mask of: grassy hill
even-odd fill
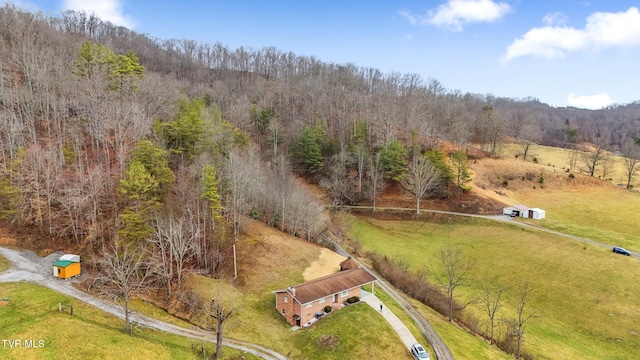
[[[305,281],[304,275],[311,269],[315,269],[315,275],[337,271],[340,258],[334,258],[333,263],[323,258],[327,250],[309,242],[284,234],[277,230],[258,222],[252,222],[247,225],[247,232],[238,243],[238,279],[231,283],[200,276],[192,276],[186,284],[207,299],[215,297],[229,303],[235,314],[226,322],[226,336],[264,345],[294,359],[327,359],[366,358],[411,359],[410,355],[395,332],[379,313],[364,303],[342,309],[324,318],[310,328],[293,332],[287,322],[275,309],[275,298],[272,291]],[[334,335],[339,339],[335,348],[323,346],[322,337]]]
[[[484,159],[471,166],[475,174],[474,190],[508,204],[521,203],[531,207],[539,207],[546,210],[546,220],[531,222],[537,225],[611,245],[617,245],[640,250],[640,240],[637,236],[640,231],[640,224],[637,220],[636,208],[640,208],[640,194],[635,191],[630,191],[615,185],[610,182],[591,177],[578,173],[568,173],[560,167],[537,164],[509,159]],[[565,149],[551,148],[544,148],[550,159],[563,159]],[[541,176],[545,181],[540,183]]]
[[[9,298],[7,302],[0,303],[0,325],[2,329],[2,340],[34,340],[34,344],[44,346],[31,348],[10,348],[4,345],[0,350],[0,359],[61,359],[68,358],[101,359],[196,359],[200,358],[192,349],[192,344],[197,344],[189,339],[143,328],[134,328],[134,335],[127,335],[122,331],[123,321],[84,303],[39,286],[25,283],[2,283],[0,287],[0,298]],[[256,359],[251,355],[246,354],[226,347],[223,352],[225,359]],[[57,311],[58,303],[73,305],[73,315]],[[206,351],[210,352],[214,350],[213,344],[209,344]]]
[[[449,246],[460,246],[466,256],[476,262],[471,286],[459,290],[458,296],[469,301],[480,294],[482,280],[493,277],[498,284],[511,287],[511,297],[501,311],[501,319],[514,316],[514,290],[523,279],[528,279],[533,286],[533,296],[527,308],[535,317],[527,326],[525,350],[538,358],[559,359],[626,359],[635,357],[640,349],[639,329],[640,311],[636,296],[640,291],[640,263],[635,259],[613,254],[611,250],[539,231],[489,220],[425,214],[417,218],[412,216],[379,214],[374,217],[368,212],[362,212],[343,222],[349,227],[348,236],[359,241],[365,251],[372,251],[405,261],[411,271],[429,274],[429,269],[435,264],[438,249]],[[583,237],[607,244],[624,246],[632,250],[640,249],[640,241],[637,237],[640,227],[634,210],[640,207],[640,194],[621,188],[606,181],[576,173],[572,177],[560,165],[524,162],[514,157],[498,159],[481,159],[471,165],[475,177],[471,195],[509,204],[521,203],[546,210],[547,218],[541,221],[518,219],[532,224]],[[451,344],[456,357],[469,358],[461,348],[467,342],[448,339],[451,327],[444,326],[438,329],[447,343]],[[464,310],[478,318],[482,327],[486,326],[486,316],[476,304]],[[545,149],[550,160],[553,156],[553,149]],[[559,149],[556,158],[561,157],[563,149]]]
[[[560,359],[574,359],[633,358],[640,347],[637,324],[640,319],[640,311],[635,294],[640,293],[639,271],[640,263],[635,259],[612,254],[609,250],[542,232],[481,219],[470,219],[438,216],[412,221],[382,220],[364,217],[353,219],[349,236],[360,240],[366,250],[404,259],[413,271],[427,271],[435,263],[438,249],[445,246],[461,246],[465,255],[477,262],[471,287],[460,289],[459,297],[469,300],[479,295],[484,277],[495,278],[499,284],[515,289],[523,278],[529,279],[534,289],[529,311],[537,316],[527,327],[527,342],[524,348],[539,358]],[[513,316],[514,307],[513,298],[500,313],[500,317]],[[484,322],[485,318],[477,306],[469,310]]]

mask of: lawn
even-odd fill
[[[609,250],[545,233],[481,219],[470,219],[442,216],[431,216],[422,221],[392,221],[358,218],[351,222],[350,237],[360,240],[365,249],[404,259],[413,271],[428,270],[436,260],[436,253],[440,247],[459,245],[467,257],[475,261],[476,267],[472,275],[472,286],[458,290],[460,298],[470,300],[479,294],[481,280],[486,277],[496,278],[498,283],[515,288],[526,277],[533,286],[533,295],[527,309],[537,316],[528,324],[524,349],[538,357],[553,359],[626,359],[635,357],[640,349],[639,329],[640,310],[636,295],[640,293],[640,263],[635,259],[613,254]],[[450,332],[444,327],[440,329],[444,339],[461,358],[470,358],[459,353],[468,351],[472,340],[449,339]],[[513,317],[514,302],[512,297],[498,317]],[[472,306],[469,310],[484,322],[480,308]],[[475,358],[493,358],[479,354]]]
[[[0,359],[61,359],[65,358],[92,359],[196,359],[200,358],[191,349],[192,341],[186,338],[138,327],[134,328],[134,335],[127,335],[122,330],[124,325],[123,321],[77,300],[36,285],[24,283],[2,283],[0,287],[0,298],[9,298],[8,302],[0,306],[0,323],[3,340],[33,340],[37,347],[25,348],[11,348],[7,345],[0,347]],[[243,354],[235,349],[225,348],[222,353],[226,359],[239,359]],[[58,303],[73,305],[73,315],[57,311]],[[214,350],[214,345],[207,345],[209,353]],[[250,355],[246,358],[256,358]]]
[[[320,258],[322,248],[307,241],[289,236],[258,222],[247,224],[248,230],[238,243],[238,278],[232,281],[221,280],[198,275],[190,276],[185,282],[185,287],[195,290],[205,299],[216,298],[234,313],[224,324],[225,336],[265,346],[285,355],[291,359],[328,359],[361,358],[410,359],[410,354],[389,324],[373,309],[363,304],[346,307],[327,316],[309,328],[295,331],[275,309],[275,297],[272,292],[304,281],[303,274],[312,262]],[[335,349],[323,348],[318,342],[319,337],[337,335],[338,341]],[[152,316],[161,317],[166,315],[143,306],[139,310]],[[207,319],[193,319],[203,325]]]
[[[275,300],[272,290],[286,287],[267,287],[251,292],[241,292],[236,288],[219,280],[202,277],[192,277],[189,285],[205,294],[220,294],[234,312],[225,325],[225,336],[264,345],[281,353],[292,359],[320,359],[365,358],[378,354],[381,358],[410,359],[409,352],[403,345],[399,337],[386,321],[374,310],[364,304],[344,308],[325,317],[310,328],[292,331],[291,327],[275,309]],[[335,349],[325,349],[318,345],[318,338],[326,335],[336,335],[339,339],[339,347]],[[286,284],[295,284],[291,281]]]

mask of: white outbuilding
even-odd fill
[[[525,213],[527,212],[528,208],[527,206],[520,204],[516,204],[518,205],[514,205],[503,208],[503,215],[509,215],[513,217],[525,217]]]
[[[525,217],[535,219],[541,219],[545,218],[545,211],[539,208],[530,208],[524,216]]]
[[[508,215],[512,217],[519,217],[535,219],[544,219],[546,214],[545,211],[539,208],[528,208],[527,206],[520,204],[509,206],[503,208],[503,215]]]

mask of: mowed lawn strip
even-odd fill
[[[475,259],[476,265],[471,288],[460,288],[458,295],[465,299],[475,298],[480,292],[482,278],[497,277],[500,283],[515,289],[522,279],[528,278],[534,289],[527,309],[537,315],[527,327],[528,336],[525,348],[536,355],[551,358],[574,359],[633,358],[640,348],[637,326],[640,314],[637,296],[640,292],[640,263],[635,259],[613,254],[609,250],[546,233],[481,219],[467,219],[439,217],[437,221],[387,221],[368,218],[359,218],[352,222],[350,236],[361,241],[365,249],[404,259],[413,271],[427,270],[435,263],[438,249],[444,246],[460,246],[467,257]],[[511,300],[500,313],[500,317],[511,317],[514,313],[513,295]],[[470,307],[482,322],[486,319],[478,307]],[[559,357],[548,354],[561,353]]]
[[[39,340],[44,340],[44,348],[10,348],[3,346],[0,350],[0,359],[61,359],[65,358],[92,359],[199,359],[198,355],[191,350],[192,341],[187,338],[143,328],[135,327],[133,336],[123,333],[124,322],[117,318],[84,303],[40,286],[24,283],[2,283],[0,287],[0,297],[9,298],[8,303],[0,307],[0,326],[2,326],[2,339],[11,340],[33,340],[34,345],[39,345]],[[57,310],[58,303],[73,305],[74,315]],[[234,349],[225,348],[223,354],[225,358],[233,358],[243,353]],[[206,349],[209,353],[214,350],[214,344],[205,344]],[[247,355],[248,360],[257,358]],[[194,340],[193,344],[201,342]]]

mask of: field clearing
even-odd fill
[[[527,162],[532,162],[535,157],[538,164],[554,167],[560,169],[569,168],[569,159],[570,153],[574,150],[540,145],[532,145],[527,156]],[[615,184],[622,184],[626,186],[626,171],[624,167],[624,156],[611,153],[606,153],[614,158],[614,162],[612,169],[606,177],[611,182]],[[509,158],[513,158],[517,155],[521,156],[523,147],[516,144],[504,144],[500,146],[500,154]],[[579,152],[575,172],[580,172],[584,165],[581,159],[581,154],[586,154],[583,152]],[[640,184],[640,176],[636,176],[632,184],[635,188]],[[602,177],[602,173],[599,167],[595,173],[595,177]]]
[[[577,173],[571,178],[563,169],[509,158],[502,159],[484,159],[472,166],[475,173],[474,186],[485,193],[494,193],[506,204],[522,203],[530,207],[538,207],[546,210],[546,218],[540,221],[525,220],[532,224],[597,241],[605,244],[622,246],[636,251],[640,250],[640,240],[637,235],[640,231],[640,224],[636,209],[640,208],[640,192],[630,191],[602,180]],[[568,150],[555,148],[546,148],[549,153],[561,154]],[[544,178],[544,184],[539,183],[539,176]],[[556,155],[558,159],[563,155]]]
[[[0,326],[2,326],[2,339],[34,340],[36,347],[39,340],[45,341],[42,348],[9,348],[5,346],[0,349],[0,359],[61,359],[65,358],[94,359],[193,359],[200,358],[191,349],[192,341],[186,338],[148,329],[135,327],[133,336],[123,333],[124,322],[119,319],[79,301],[40,286],[24,283],[2,283],[0,287],[0,296],[9,298],[8,303],[0,307]],[[243,352],[228,348],[224,348],[223,353],[225,359],[239,358]],[[74,315],[57,311],[58,302],[73,305]],[[215,345],[209,344],[206,350],[213,351]],[[247,359],[255,359],[255,357],[247,355]]]
[[[360,240],[364,249],[404,259],[413,271],[426,270],[435,262],[437,252],[440,247],[459,245],[467,257],[474,259],[476,264],[471,287],[460,289],[459,296],[463,299],[471,299],[479,294],[481,281],[484,277],[497,278],[499,283],[514,288],[527,277],[535,290],[528,309],[540,316],[528,324],[524,349],[540,358],[557,359],[627,359],[635,357],[640,349],[639,331],[640,309],[637,299],[640,289],[640,263],[635,259],[613,254],[609,250],[545,233],[481,219],[462,219],[455,217],[440,216],[421,221],[390,221],[360,217],[351,221],[350,237]],[[514,306],[510,302],[500,313],[500,318],[513,316]],[[471,307],[471,311],[484,323],[485,318],[478,307]],[[447,344],[452,341],[443,336]]]

